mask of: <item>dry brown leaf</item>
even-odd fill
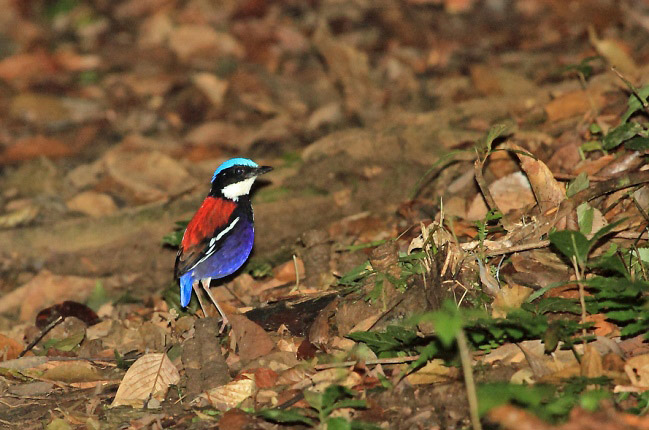
[[[296,258],[295,262],[291,260],[281,265],[274,268],[273,271],[274,278],[283,283],[294,282],[296,281],[296,264],[297,266],[297,270],[300,278],[304,278],[305,273],[304,264],[300,258]]]
[[[52,138],[41,135],[23,138],[18,140],[12,145],[6,148],[0,155],[0,164],[11,164],[20,162],[43,156],[52,159],[73,156],[77,151],[73,147],[56,138]]]
[[[192,78],[194,85],[199,88],[210,101],[214,107],[221,107],[227,90],[229,85],[227,81],[219,78],[211,73],[204,72],[195,74]]]
[[[649,354],[633,357],[627,360],[624,370],[634,386],[638,387],[649,388]]]
[[[229,318],[238,347],[239,355],[243,361],[248,361],[266,355],[274,349],[274,343],[262,327],[242,315],[230,315]]]
[[[633,59],[625,50],[621,41],[610,39],[599,39],[593,26],[588,27],[589,37],[589,41],[600,55],[605,58],[608,63],[619,70],[624,75],[630,79],[637,77],[639,73],[638,67]]]
[[[142,202],[150,202],[181,194],[194,186],[196,182],[178,161],[158,151],[130,151],[126,148],[118,147],[116,149],[108,151],[103,159],[107,174],[113,180],[130,191],[135,199]]]
[[[599,377],[603,375],[603,369],[602,358],[598,351],[594,347],[587,345],[581,361],[581,370],[582,376],[589,378],[595,378]]]
[[[535,196],[541,212],[544,213],[550,209],[557,207],[565,198],[565,191],[562,185],[556,179],[544,162],[524,154],[530,152],[517,145],[512,143],[506,143],[502,147],[515,151],[523,169],[527,176]]]
[[[20,343],[13,339],[4,335],[0,334],[0,361],[12,360],[17,358],[20,353],[23,349],[23,347]]]
[[[532,289],[518,284],[514,284],[510,286],[506,285],[502,286],[495,296],[493,304],[492,315],[495,318],[504,318],[510,310],[516,309],[520,308],[521,304],[530,296],[533,291]]]
[[[440,359],[435,359],[430,361],[423,367],[413,373],[409,374],[406,378],[411,385],[422,385],[450,381],[448,380],[458,376],[458,372],[456,368],[448,367],[444,365],[444,361]]]
[[[582,90],[567,92],[557,97],[548,103],[545,107],[545,111],[548,117],[548,120],[552,122],[570,118],[578,115],[582,115],[590,111],[591,109],[600,107],[603,104],[601,96],[592,94]]]
[[[39,208],[33,205],[29,205],[24,207],[10,212],[1,216],[0,217],[0,228],[12,228],[28,224],[35,219],[39,212]]]
[[[489,421],[499,424],[503,429],[510,430],[550,430],[556,427],[546,423],[531,413],[523,409],[510,405],[503,405],[492,409],[487,414]]]
[[[43,378],[53,381],[58,381],[66,383],[95,381],[105,379],[95,367],[89,362],[79,360],[81,361],[67,362],[51,362],[47,363],[47,369],[43,374]]]
[[[147,354],[139,358],[129,369],[125,375],[119,387],[111,407],[125,405],[135,407],[143,407],[146,400],[152,397],[159,401],[163,401],[170,384],[177,384],[180,379],[180,375],[177,369],[174,365],[164,353],[155,353],[153,354]]]
[[[253,374],[245,373],[229,383],[213,389],[201,394],[194,399],[192,403],[196,403],[201,404],[207,402],[218,410],[225,411],[237,406],[243,401],[253,395],[256,389],[255,379]]]
[[[96,279],[85,278],[74,276],[65,276],[55,275],[46,270],[43,270],[29,282],[19,287],[13,291],[3,296],[0,302],[0,313],[15,309],[20,307],[20,321],[32,321],[38,312],[42,309],[61,301],[70,300],[81,302],[85,301],[96,284]]]
[[[99,217],[111,214],[118,210],[117,206],[114,201],[109,195],[92,191],[85,191],[75,196],[66,202],[67,207],[71,210],[79,212],[94,217]]]

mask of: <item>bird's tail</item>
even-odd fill
[[[193,272],[188,272],[180,277],[180,298],[181,306],[185,307],[189,304],[191,297],[192,289],[194,280],[193,279]]]

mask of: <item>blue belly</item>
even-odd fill
[[[237,271],[245,262],[248,258],[253,247],[254,239],[254,226],[249,220],[241,219],[223,242],[221,247],[207,259],[197,264],[193,269],[181,276],[180,280],[181,290],[181,305],[184,307],[189,304],[193,284],[198,281],[205,278],[211,278],[216,279],[225,277]]]

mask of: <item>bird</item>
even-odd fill
[[[181,306],[186,307],[190,302],[192,290],[195,291],[204,314],[208,315],[201,299],[199,284],[201,285],[217,309],[222,318],[221,332],[228,323],[228,318],[210,291],[210,281],[228,276],[235,272],[246,262],[253,248],[254,236],[254,217],[249,194],[256,177],[272,170],[271,166],[260,166],[248,158],[232,158],[222,163],[215,171],[212,178],[210,191],[186,227],[175,261],[174,276],[179,281]]]

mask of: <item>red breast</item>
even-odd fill
[[[236,209],[236,203],[226,199],[211,197],[207,197],[199,208],[186,228],[181,245],[183,249],[187,249],[198,244],[206,238],[210,238],[214,233],[227,224],[233,211]]]

